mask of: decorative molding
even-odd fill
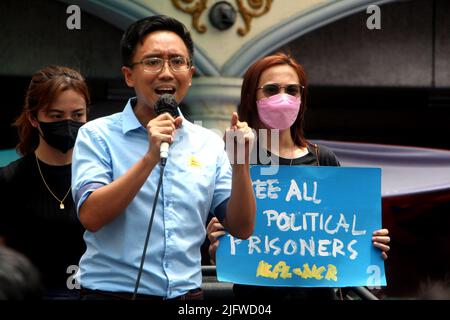
[[[192,15],[192,24],[195,30],[196,30],[200,33],[204,33],[207,31],[207,27],[199,22],[200,18],[202,14],[206,9],[208,0],[172,0],[172,4],[179,10],[186,13]],[[193,6],[188,6],[193,3],[194,2]],[[187,4],[187,6],[183,6],[183,4]]]
[[[244,0],[236,0],[237,5],[240,13],[243,19],[245,24],[245,28],[239,28],[237,32],[240,36],[244,36],[250,31],[251,27],[251,22],[253,18],[260,17],[270,11],[273,0],[246,0],[250,9],[243,5]]]
[[[336,0],[331,3],[327,3],[310,11],[301,13],[259,34],[244,45],[222,66],[217,65],[209,56],[207,48],[202,49],[195,45],[195,63],[197,75],[235,77],[240,77],[255,60],[318,28],[366,9],[368,5],[375,4],[379,5],[400,0]],[[132,22],[147,16],[161,13],[135,0],[76,0],[82,10],[91,13],[124,31]],[[58,0],[68,4],[73,4],[73,0]],[[257,4],[264,0],[245,0]],[[183,0],[188,2],[193,0]]]
[[[237,33],[241,36],[247,35],[251,29],[251,22],[253,18],[261,17],[270,11],[273,1],[274,0],[245,0],[248,6],[244,5],[244,0],[236,0],[236,4],[243,19],[245,26],[242,28],[238,28]],[[179,10],[192,15],[192,27],[200,33],[204,33],[208,30],[204,24],[200,24],[200,17],[207,8],[208,0],[172,0],[172,4]]]
[[[220,71],[221,75],[227,77],[237,77],[242,76],[250,65],[257,59],[262,57],[305,34],[338,20],[362,11],[365,11],[368,6],[372,4],[380,5],[400,0],[341,0],[322,5],[308,11],[302,12],[288,19],[284,22],[274,26],[252,39],[239,49],[223,66]]]
[[[229,29],[233,26],[236,21],[237,11],[229,2],[221,0],[223,1],[216,2],[209,11],[209,20],[212,25],[218,30],[223,31]]]
[[[132,0],[125,1],[111,0],[78,0],[76,4],[81,7],[82,11],[85,11],[107,22],[121,30],[125,30],[130,24],[139,19],[149,16],[161,13]],[[194,55],[196,70],[196,74],[201,75],[220,76],[219,69],[211,60],[205,52],[198,47],[194,45],[196,54]],[[73,0],[58,0],[61,2],[69,4],[73,4]]]

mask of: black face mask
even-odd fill
[[[73,148],[75,143],[76,138],[79,128],[85,123],[71,120],[62,120],[64,121],[52,122],[39,122],[40,126],[43,136],[44,140],[52,147],[57,149],[64,153]]]

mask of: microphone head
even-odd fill
[[[179,116],[178,107],[177,101],[176,100],[174,96],[170,94],[162,94],[156,102],[154,106],[154,108],[156,115],[159,115],[164,113],[168,113],[173,117],[175,118]]]

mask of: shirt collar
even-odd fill
[[[124,135],[125,134],[130,131],[143,127],[137,118],[134,112],[133,107],[136,103],[136,97],[134,97],[129,99],[123,111],[122,131]],[[180,115],[183,119],[183,124],[186,120],[187,121],[184,117],[179,107],[178,106],[178,111]]]
[[[139,128],[142,127],[133,110],[133,105],[135,105],[136,101],[136,97],[134,97],[129,99],[123,111],[122,131],[124,135],[128,132]]]

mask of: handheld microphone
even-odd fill
[[[176,101],[174,96],[170,94],[164,94],[159,97],[154,106],[154,109],[157,116],[164,113],[168,113],[175,118],[179,116],[178,107],[177,101]],[[169,143],[165,142],[162,142],[160,148],[160,153],[161,165],[164,167],[168,156]]]

